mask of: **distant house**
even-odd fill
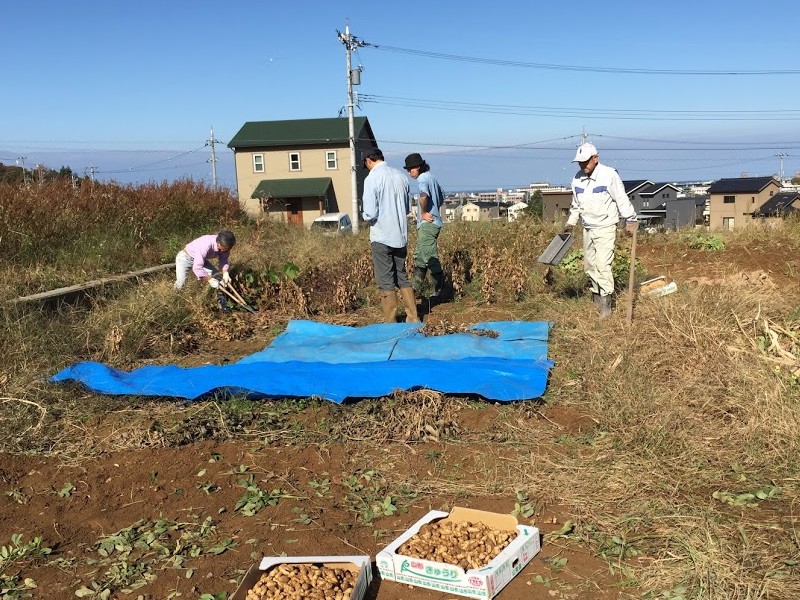
[[[475,201],[468,202],[462,206],[462,220],[467,221],[482,221],[495,219],[499,218],[500,211],[497,202],[490,202]]]
[[[456,201],[446,200],[443,206],[444,211],[443,215],[445,222],[450,222],[457,221],[461,220],[462,216],[462,206],[460,201]]]
[[[234,152],[237,189],[240,202],[248,213],[255,216],[264,215],[290,223],[309,226],[317,216],[331,212],[347,212],[355,222],[359,214],[353,214],[351,172],[356,168],[357,198],[361,198],[367,170],[363,166],[363,154],[369,147],[377,145],[370,125],[366,117],[355,117],[356,164],[352,166],[350,158],[348,118],[334,118],[246,122],[228,144]]]
[[[752,213],[752,217],[763,224],[773,226],[780,224],[787,215],[800,215],[800,192],[781,192],[775,194]]]
[[[709,199],[709,229],[720,229],[729,230],[746,227],[758,222],[751,217],[754,213],[780,190],[780,185],[774,177],[742,177],[740,178],[724,178],[713,183],[708,189]]]
[[[564,191],[545,191],[541,192],[542,200],[542,220],[546,223],[565,223],[568,217],[572,198],[572,192],[568,190]]]
[[[694,225],[696,219],[694,202],[683,198],[678,198],[679,190],[676,186],[670,183],[655,183],[649,180],[631,180],[623,182],[627,194],[640,220],[645,222],[649,225],[675,229]]]
[[[508,221],[515,221],[522,214],[524,210],[528,208],[528,203],[520,201],[515,203],[508,207]]]

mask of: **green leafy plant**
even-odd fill
[[[31,597],[30,591],[37,588],[36,582],[32,578],[22,577],[19,571],[12,573],[11,569],[17,569],[46,556],[52,552],[51,548],[42,546],[43,537],[38,536],[27,542],[23,543],[23,534],[16,533],[11,535],[11,544],[0,546],[0,599],[5,600],[14,600]]]
[[[516,497],[515,506],[512,514],[515,516],[521,516],[525,518],[530,518],[535,514],[536,510],[535,503],[531,503],[526,493],[520,491],[516,491]]]
[[[774,486],[768,486],[751,492],[737,493],[726,491],[715,491],[711,496],[715,499],[735,507],[744,507],[753,508],[757,507],[760,501],[770,500],[779,496],[781,492],[781,488]]]
[[[72,493],[75,489],[75,486],[70,482],[66,482],[58,492],[58,496],[62,498],[66,498],[70,497]]]
[[[298,515],[293,521],[306,525],[312,524],[313,520],[303,509],[299,507],[292,508],[293,513]]]
[[[326,477],[326,478],[318,481],[316,480],[311,480],[307,483],[314,491],[315,494],[320,497],[327,497],[330,493],[330,479]],[[323,475],[327,475],[327,473],[323,473]]]
[[[202,489],[209,496],[211,493],[219,491],[220,487],[216,484],[212,482],[198,482],[197,487],[198,489]]]
[[[725,246],[724,240],[718,235],[714,234],[712,235],[699,235],[689,238],[687,243],[689,248],[710,251],[720,251],[724,250]]]
[[[27,504],[29,498],[23,491],[18,489],[16,489],[5,492],[5,495],[18,504]]]
[[[275,488],[270,491],[261,489],[251,473],[247,479],[241,478],[237,481],[238,485],[244,487],[246,491],[236,503],[234,510],[246,516],[252,516],[256,514],[264,507],[276,505],[282,499],[294,497],[286,494],[279,488]]]
[[[640,554],[640,550],[635,546],[627,541],[623,536],[616,535],[610,536],[599,536],[601,541],[598,552],[604,559],[608,560],[612,558],[624,560]]]
[[[102,574],[74,592],[79,597],[106,599],[119,592],[129,594],[154,580],[160,570],[167,568],[183,568],[187,561],[205,554],[220,554],[234,547],[235,543],[229,537],[219,541],[211,517],[207,517],[201,522],[179,522],[160,519],[153,521],[141,520],[131,526],[103,538],[95,544],[94,548],[99,558],[89,560],[89,564],[100,568]],[[191,570],[186,570],[189,577]]]

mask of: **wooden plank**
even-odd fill
[[[160,272],[175,268],[175,263],[169,263],[156,266],[90,281],[80,284],[59,288],[52,290],[35,294],[19,297],[6,302],[10,304],[16,304],[45,301],[68,296],[87,291],[108,284],[127,280],[133,278]]]

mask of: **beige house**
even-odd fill
[[[363,164],[363,154],[369,148],[377,145],[370,125],[366,117],[356,117],[354,121],[355,129],[356,165],[352,165],[350,159],[348,118],[333,118],[248,122],[244,124],[228,145],[234,152],[238,197],[244,209],[253,216],[266,216],[293,224],[309,226],[315,218],[325,213],[347,212],[354,221],[360,217],[353,213],[351,170],[355,166],[360,213],[360,200],[367,171]]]
[[[729,230],[738,229],[750,226],[758,222],[753,216],[761,207],[781,189],[777,180],[772,177],[742,177],[740,178],[724,178],[713,183],[708,189],[709,199],[709,228]]]
[[[477,201],[465,203],[462,207],[462,221],[482,221],[495,219],[499,218],[499,208],[496,202],[486,202]]]

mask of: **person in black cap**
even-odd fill
[[[444,201],[444,193],[439,183],[430,171],[430,167],[423,159],[419,153],[412,153],[405,158],[405,169],[417,183],[419,188],[419,204],[416,216],[418,235],[414,258],[415,267],[413,277],[413,285],[418,294],[420,293],[428,270],[430,270],[434,285],[433,297],[438,298],[441,294],[444,282],[444,277],[438,254],[438,237],[443,224],[440,211]]]
[[[363,201],[363,219],[370,223],[370,238],[373,264],[376,279],[379,290],[384,322],[395,323],[397,311],[397,296],[396,289],[399,289],[406,309],[406,322],[420,322],[413,290],[405,270],[405,261],[407,254],[407,245],[409,202],[409,187],[407,179],[402,172],[387,165],[384,161],[383,153],[377,148],[371,148],[364,153],[364,165],[370,171],[364,182]]]

